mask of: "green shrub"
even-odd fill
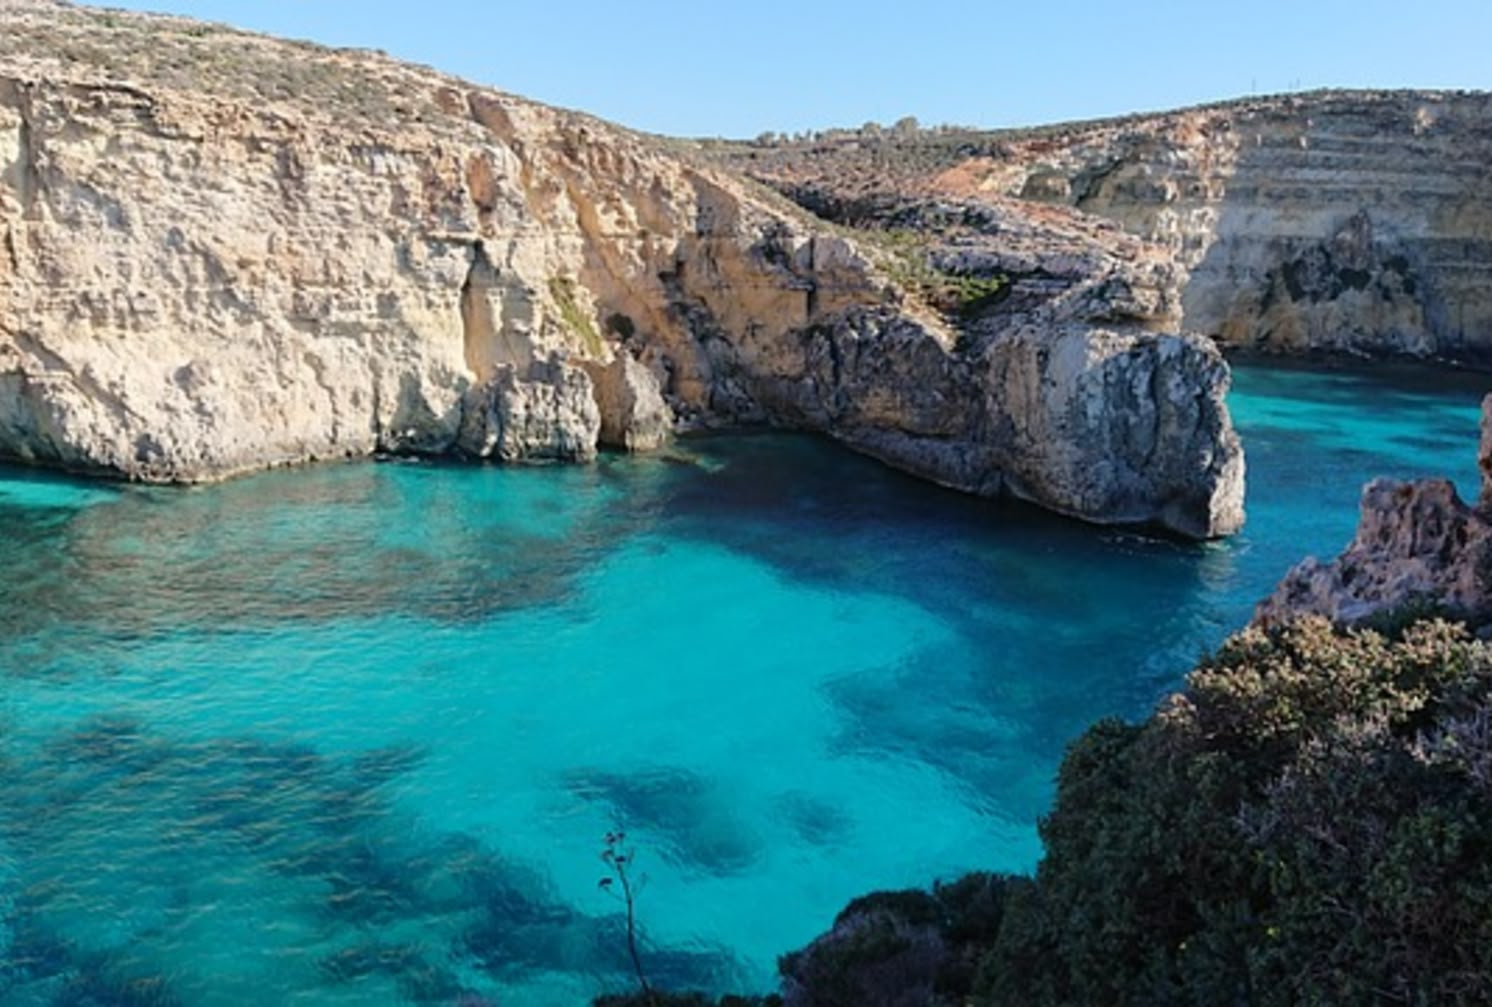
[[[1492,767],[1485,724],[1492,690],[1492,656],[1455,626],[1438,620],[1413,624],[1396,640],[1370,630],[1341,632],[1317,619],[1268,633],[1251,630],[1234,637],[1189,677],[1187,688],[1140,728],[1108,723],[1090,730],[1071,750],[1060,773],[1057,806],[1041,829],[1047,852],[1037,877],[1038,898],[1010,915],[984,966],[980,1002],[992,1004],[1087,1003],[1479,1003],[1492,986],[1492,793],[1478,767]]]
[[[880,247],[883,252],[882,266],[897,285],[953,321],[971,321],[1006,297],[1011,289],[1010,278],[1000,273],[986,276],[950,272],[936,268],[931,261],[933,235],[908,229],[891,229],[883,232],[869,231],[859,232],[858,236]]]
[[[803,950],[783,957],[778,966],[784,978],[785,1001],[791,1007],[925,1007],[961,1004],[974,979],[980,959],[997,934],[1011,891],[1029,884],[1026,880],[987,874],[971,874],[953,884],[936,884],[931,893],[915,890],[873,893],[854,900],[837,916],[832,930]]]
[[[1040,828],[1047,851],[1033,882],[1003,881],[999,912],[973,912],[977,925],[955,940],[944,916],[936,929],[941,940],[979,952],[978,976],[940,973],[938,995],[948,1002],[996,1005],[1116,1004],[1483,1004],[1492,986],[1492,651],[1446,621],[1419,621],[1390,636],[1374,630],[1341,631],[1318,619],[1236,635],[1189,676],[1186,688],[1141,726],[1106,720],[1073,743],[1060,770],[1055,808]],[[947,895],[900,895],[877,910],[911,922]],[[846,1002],[790,995],[805,975],[789,955],[783,968],[790,1004]],[[849,979],[825,969],[826,989],[841,989]]]

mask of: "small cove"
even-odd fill
[[[1478,380],[1407,368],[1309,369],[1237,366],[1231,405],[1249,456],[1249,525],[1229,542],[1194,544],[1064,521],[1023,506],[972,500],[922,484],[817,439],[773,433],[685,440],[676,458],[607,458],[592,468],[511,469],[400,462],[298,469],[192,490],[108,486],[0,468],[0,1002],[178,1002],[571,1004],[628,982],[619,906],[598,889],[602,835],[626,827],[648,881],[639,903],[650,975],[662,987],[767,988],[776,956],[811,939],[853,895],[977,869],[1029,870],[1041,852],[1034,831],[1065,743],[1099,716],[1140,717],[1304,555],[1333,555],[1352,534],[1360,485],[1371,476],[1447,475],[1474,496]]]

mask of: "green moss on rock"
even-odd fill
[[[560,313],[561,319],[567,330],[576,337],[588,355],[599,359],[604,353],[604,345],[601,337],[588,313],[581,309],[578,301],[575,281],[568,277],[561,276],[551,278],[549,282],[549,293]]]

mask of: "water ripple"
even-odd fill
[[[343,465],[275,473],[191,491],[88,484],[11,469],[0,477],[0,1002],[145,1005],[271,1003],[572,1004],[631,983],[622,908],[599,887],[601,837],[623,826],[636,850],[644,960],[660,986],[766,988],[775,956],[808,940],[852,895],[970,869],[1027,869],[1063,745],[1097,716],[1139,716],[1305,552],[1332,553],[1351,535],[1358,487],[1368,476],[1449,473],[1475,487],[1476,389],[1402,375],[1390,385],[1356,372],[1238,369],[1232,404],[1250,456],[1250,523],[1241,537],[1208,546],[1078,525],[1016,505],[976,501],[923,485],[812,438],[776,435],[689,440],[669,459],[610,457],[592,468],[530,470],[417,464]]]

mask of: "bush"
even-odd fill
[[[1444,621],[1420,621],[1390,637],[1374,630],[1340,631],[1317,619],[1291,626],[1236,635],[1188,677],[1187,687],[1142,725],[1100,722],[1072,745],[1060,770],[1056,807],[1040,828],[1047,851],[1033,882],[988,878],[851,905],[830,933],[782,964],[790,1004],[913,1002],[846,998],[886,973],[911,974],[930,991],[927,1003],[1021,1004],[1482,1004],[1492,986],[1492,651]],[[945,967],[954,958],[980,958],[978,974]],[[950,900],[948,892],[979,892],[981,884],[1000,895]],[[942,942],[942,957],[928,965],[931,938]],[[884,961],[864,961],[877,947],[888,954]]]
[[[972,874],[950,885],[937,884],[931,893],[917,890],[875,893],[854,900],[836,918],[833,929],[803,950],[786,956],[779,962],[787,1007],[926,1007],[937,1004],[960,1005],[974,978],[981,957],[998,932],[1010,889],[1029,882],[990,874]]]
[[[578,299],[576,280],[565,276],[556,276],[549,279],[549,292],[559,312],[561,320],[566,330],[575,337],[588,355],[593,358],[599,358],[604,352],[603,342],[589,314],[581,306]]]
[[[1486,755],[1474,726],[1486,719],[1492,674],[1488,651],[1447,622],[1417,622],[1394,640],[1373,631],[1339,632],[1317,619],[1267,634],[1251,630],[1236,636],[1189,677],[1188,688],[1140,728],[1100,725],[1076,744],[1061,769],[1057,807],[1041,829],[1048,853],[1038,873],[1038,892],[1016,929],[1003,930],[985,964],[981,993],[986,1003],[1448,1003],[1480,1001],[1492,981],[1492,794],[1475,772]]]

